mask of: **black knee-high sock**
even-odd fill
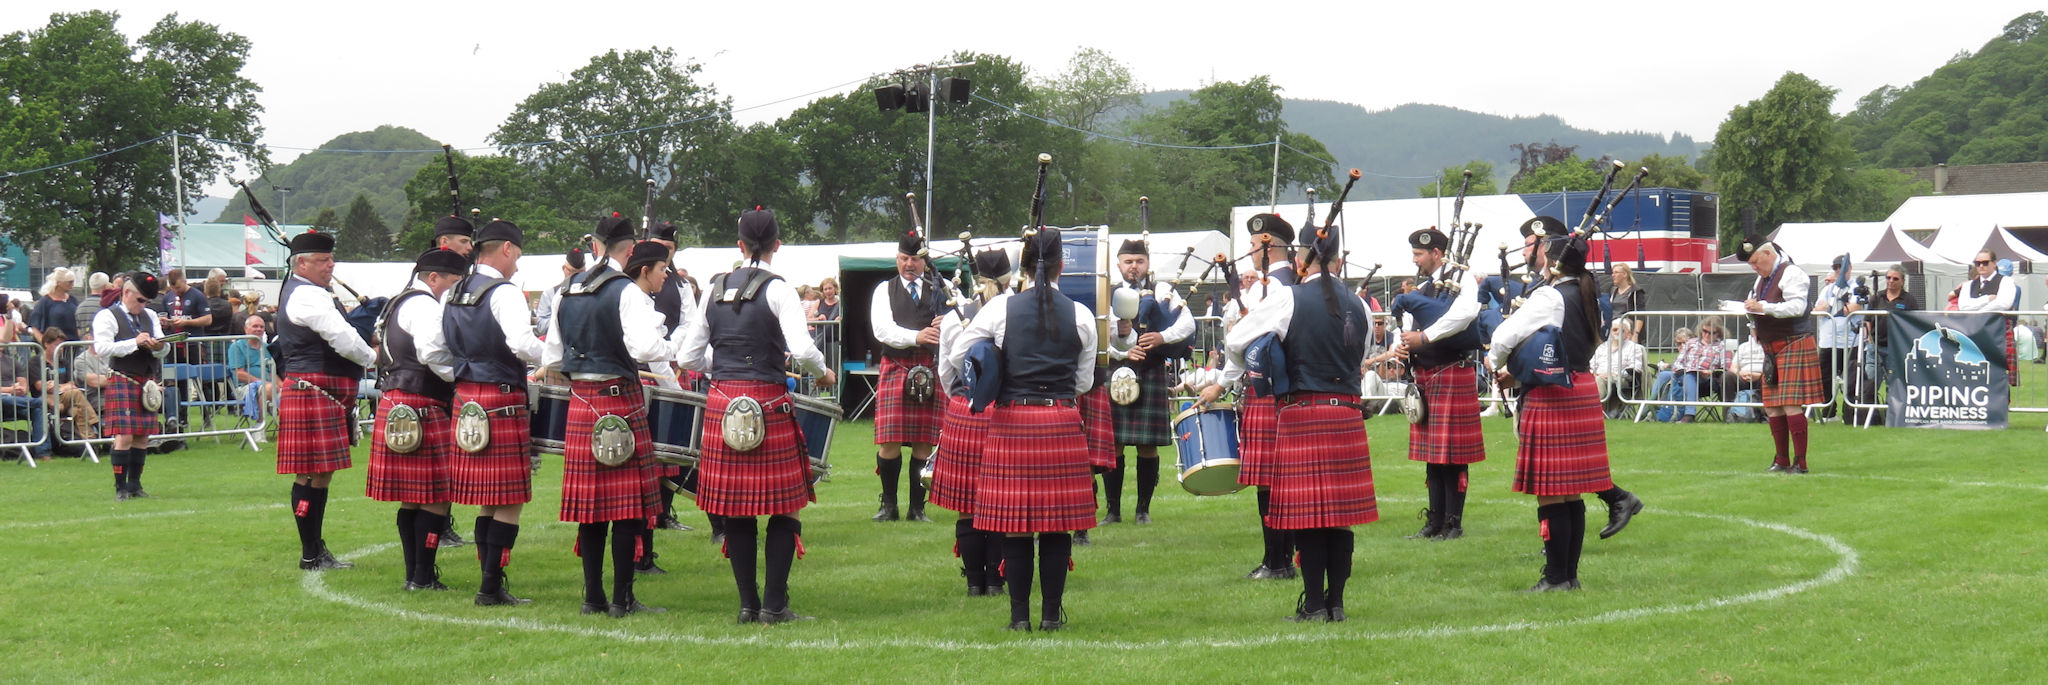
[[[910,496],[909,501],[909,507],[913,509],[921,509],[926,502],[927,490],[921,476],[924,468],[928,460],[911,458],[909,462],[909,472],[907,478]]]
[[[500,556],[492,543],[490,534],[497,524],[493,517],[487,516],[479,516],[475,518],[472,543],[476,549],[480,568],[479,594],[494,594],[501,589],[502,570],[500,566]]]
[[[635,518],[611,522],[613,577],[613,589],[612,604],[629,605],[634,599],[633,589],[634,569],[640,555],[641,533],[645,524],[643,519]]]
[[[1464,513],[1467,491],[1469,465],[1459,464],[1447,466],[1444,489],[1447,508],[1446,521],[1455,520],[1461,521]]]
[[[609,523],[583,523],[578,526],[577,550],[582,562],[584,589],[584,602],[588,604],[604,605],[606,601],[602,583],[605,552],[606,533]]]
[[[1140,514],[1149,514],[1149,507],[1159,481],[1159,469],[1160,459],[1156,457],[1140,457],[1136,459],[1138,496],[1136,512]]]
[[[640,554],[635,568],[642,568],[652,566],[657,555],[654,550],[654,539],[653,528],[643,522],[640,531]]]
[[[1563,503],[1566,528],[1565,548],[1563,558],[1566,566],[1565,579],[1577,579],[1579,563],[1582,552],[1586,528],[1585,514],[1587,509],[1583,499]]]
[[[725,541],[725,550],[730,562],[742,609],[758,611],[762,608],[757,576],[758,519],[754,517],[735,517],[724,519]]]
[[[992,587],[1002,584],[1004,580],[1002,568],[1004,556],[1004,534],[995,532],[981,531],[985,551],[984,562],[984,570],[986,585]]]
[[[1304,588],[1302,609],[1308,613],[1327,609],[1325,593],[1328,567],[1328,553],[1325,529],[1307,529],[1292,531],[1299,545],[1301,561],[1300,573]]]
[[[1441,524],[1448,508],[1446,465],[1426,463],[1425,468],[1428,503],[1428,518],[1431,523]]]
[[[902,466],[902,458],[886,459],[878,455],[876,472],[881,482],[881,501],[886,504],[893,505],[898,501],[898,483]]]
[[[129,460],[126,450],[117,449],[108,451],[116,492],[121,493],[126,492],[126,474]],[[298,500],[298,487],[295,483],[293,493],[293,503]]]
[[[1102,475],[1101,480],[1101,490],[1103,494],[1105,508],[1108,513],[1120,515],[1121,507],[1123,486],[1126,470],[1126,459],[1119,446],[1116,461],[1116,466]]]
[[[129,468],[126,472],[128,482],[127,487],[132,494],[141,491],[141,478],[146,464],[147,450],[142,448],[131,448],[130,453],[130,463]],[[1803,455],[1804,436],[1802,425],[1801,442],[1801,454]]]
[[[1569,579],[1568,568],[1564,562],[1564,556],[1568,549],[1565,541],[1568,524],[1566,520],[1567,502],[1538,506],[1539,533],[1542,538],[1545,560],[1543,575],[1545,580],[1554,583],[1561,583]]]
[[[1008,585],[1008,590],[1012,623],[1029,620],[1029,604],[1033,575],[1033,540],[1029,537],[1017,537],[1005,536],[1003,540],[1003,574]]]
[[[662,504],[662,515],[664,519],[674,517],[674,505],[675,489],[670,486],[674,480],[670,477],[662,477],[657,484]]]
[[[801,530],[801,522],[797,519],[781,516],[773,516],[768,519],[764,544],[765,577],[762,609],[769,611],[786,611],[789,606],[788,580],[792,569]]]
[[[1352,573],[1355,536],[1350,529],[1335,528],[1326,530],[1325,536],[1328,550],[1326,605],[1332,608],[1340,608],[1344,606],[1344,592],[1348,579]]]
[[[1072,535],[1068,533],[1048,533],[1039,535],[1039,581],[1041,585],[1041,620],[1063,621],[1062,607],[1065,584],[1072,556]]]
[[[296,528],[300,538],[302,548],[301,559],[311,560],[319,554],[319,534],[317,525],[312,517],[313,513],[313,488],[307,485],[294,482],[291,489],[291,504]]]
[[[1271,494],[1269,489],[1261,487],[1257,491],[1256,495],[1264,548],[1261,564],[1268,568],[1280,569],[1283,565],[1280,538],[1281,532],[1267,525],[1265,519],[1270,510]]]
[[[419,551],[419,538],[416,531],[418,519],[423,510],[410,508],[400,508],[396,516],[396,525],[398,529],[404,564],[405,582],[413,582],[417,577],[415,573]]]
[[[411,578],[414,582],[424,584],[438,580],[437,557],[442,531],[446,530],[450,520],[449,516],[420,510],[415,522],[414,540],[418,547],[413,565]]]
[[[726,531],[725,525],[727,521],[727,517],[706,512],[707,525],[713,536],[720,536],[725,535]]]
[[[983,532],[974,529],[972,518],[963,516],[956,521],[955,529],[956,543],[956,554],[961,560],[963,572],[967,585],[971,588],[978,588],[988,585],[985,572],[986,560],[986,538]]]

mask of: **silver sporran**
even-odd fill
[[[457,413],[455,431],[456,443],[459,448],[468,453],[479,453],[489,447],[491,436],[491,428],[487,411],[478,403],[471,401],[463,404]]]
[[[910,368],[903,389],[905,399],[914,404],[925,404],[931,402],[935,394],[937,381],[932,367],[919,365]]]
[[[634,456],[636,441],[630,423],[623,417],[613,414],[606,414],[598,419],[592,429],[591,446],[593,458],[600,464],[609,467],[616,467],[626,463]]]
[[[143,383],[140,390],[140,403],[145,410],[152,412],[159,412],[163,406],[164,394],[162,386],[156,380],[148,380]]]
[[[1140,398],[1141,386],[1136,372],[1130,367],[1117,367],[1110,375],[1108,390],[1110,397],[1115,404],[1122,406],[1126,406],[1135,402]]]
[[[1402,410],[1404,415],[1411,424],[1420,425],[1427,423],[1429,415],[1426,399],[1426,395],[1423,391],[1420,383],[1411,383],[1407,389],[1402,404]]]
[[[760,403],[752,397],[738,396],[731,399],[724,412],[721,422],[723,439],[728,447],[739,452],[748,452],[760,446],[765,438],[765,413]]]
[[[386,417],[384,436],[385,447],[393,452],[407,454],[415,452],[423,443],[423,430],[421,418],[417,410],[406,404],[401,403],[393,405]]]

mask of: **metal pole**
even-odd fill
[[[1270,207],[1268,212],[1277,212],[1277,191],[1279,158],[1281,138],[1277,133],[1273,145],[1273,158],[1271,186],[1269,192]]]
[[[937,80],[936,76],[937,68],[927,70],[928,84],[926,95],[930,101],[927,107],[927,163],[924,200],[925,204],[923,216],[929,221],[933,220],[932,208],[935,159],[935,132],[936,110],[942,98],[938,97],[936,91]],[[932,233],[928,226],[927,234]],[[927,235],[928,240],[932,237]]]
[[[188,261],[188,252],[186,240],[185,220],[185,212],[183,202],[181,163],[181,147],[179,141],[179,134],[175,133],[171,134],[173,147],[174,210],[178,224],[179,238],[179,259],[178,268],[182,271],[186,268]]]

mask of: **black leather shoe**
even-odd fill
[[[438,548],[442,549],[455,548],[466,546],[470,543],[454,531],[452,526],[442,531],[437,543]]]
[[[877,512],[871,519],[877,522],[896,521],[900,519],[899,513],[897,507],[894,503],[885,502],[880,507]]]
[[[1634,515],[1641,512],[1644,507],[1644,503],[1631,493],[1624,500],[1609,507],[1608,516],[1608,523],[1599,533],[1599,539],[1607,539],[1620,532],[1628,525]]]
[[[1327,622],[1331,620],[1327,610],[1320,610],[1312,611],[1298,610],[1296,614],[1284,618],[1291,622]]]
[[[1767,470],[1767,472],[1786,472],[1791,470],[1789,466],[1774,461]]]
[[[678,531],[690,531],[694,529],[687,525],[680,523],[672,514],[662,516],[658,522],[657,529],[662,529]]]
[[[1326,611],[1328,622],[1344,622],[1347,618],[1343,607],[1339,606],[1331,606]]]
[[[1042,620],[1038,626],[1038,630],[1047,632],[1061,630],[1066,626],[1066,622],[1053,620]]]
[[[1462,537],[1462,524],[1461,517],[1447,516],[1436,534],[1429,539],[1440,541],[1448,541]]]
[[[725,541],[725,535],[721,532],[714,532],[710,538],[710,542],[714,545],[722,546]]]
[[[1135,523],[1141,525],[1146,525],[1152,522],[1148,512],[1138,512],[1135,516]]]
[[[1073,535],[1073,544],[1080,546],[1092,546],[1092,541],[1087,530],[1075,531]]]
[[[480,592],[475,596],[474,603],[478,606],[515,606],[529,604],[533,600],[515,597],[502,588],[496,592],[487,594]]]
[[[1103,516],[1100,523],[1104,525],[1123,522],[1119,512],[1109,512]]]
[[[1418,514],[1418,518],[1422,518],[1425,522],[1423,526],[1417,533],[1406,536],[1406,539],[1426,539],[1435,537],[1441,532],[1442,524],[1438,518],[1434,517],[1429,509],[1425,508]]]
[[[409,591],[448,591],[452,589],[436,579],[423,584],[407,581],[404,586],[404,590]]]
[[[736,620],[736,624],[751,624],[760,622],[759,611],[755,609],[741,609]]]
[[[591,614],[608,613],[608,604],[600,602],[583,602],[581,605],[580,613],[586,615]]]
[[[1526,591],[1531,592],[1574,591],[1581,589],[1580,582],[1576,579],[1554,583],[1546,578],[1541,580]]]
[[[908,511],[905,520],[915,522],[931,522],[931,519],[926,515],[923,506],[913,506]]]
[[[778,611],[770,611],[764,610],[759,613],[759,621],[763,624],[777,624],[798,621],[805,621],[814,620],[814,617],[797,614],[788,608]]]
[[[138,487],[129,493],[129,498],[134,499],[151,498],[152,496],[139,487]]]
[[[1261,580],[1271,578],[1271,570],[1262,563],[1252,571],[1246,574],[1243,578],[1253,580]]]
[[[1297,569],[1290,564],[1289,566],[1273,569],[1269,569],[1269,579],[1289,580],[1296,579],[1298,575]]]
[[[625,604],[613,603],[608,606],[607,613],[611,618],[621,618],[632,613],[666,613],[666,608],[653,607],[643,604],[638,599],[634,599]]]
[[[663,575],[668,573],[651,559],[635,565],[634,571],[636,575]]]
[[[1028,632],[1032,629],[1029,620],[1017,621],[1012,622],[1007,625],[1007,630],[1022,632]]]
[[[1790,471],[1794,474],[1805,474],[1809,473],[1807,465],[1803,463],[1798,463],[1794,465]],[[141,496],[139,492],[137,496]]]
[[[116,502],[124,502],[130,499],[128,492],[124,490],[117,490],[115,497]]]
[[[1005,585],[1002,581],[998,580],[984,587],[984,596],[994,596],[1005,595]]]
[[[974,585],[969,585],[967,588],[967,595],[971,597],[983,596],[988,594],[986,586]]]
[[[299,563],[299,567],[303,570],[314,571],[337,570],[354,568],[352,563],[338,560],[323,546],[322,550],[316,557],[309,559],[302,558]]]

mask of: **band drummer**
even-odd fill
[[[396,520],[404,563],[404,590],[449,590],[440,580],[436,559],[448,521],[451,494],[448,453],[454,449],[451,404],[454,394],[452,357],[443,339],[441,296],[467,273],[468,261],[453,251],[437,248],[424,253],[416,260],[410,284],[390,301],[380,324],[382,344],[376,351],[380,394],[375,415],[365,495],[376,501],[401,503]]]
[[[1269,525],[1271,478],[1274,466],[1276,407],[1274,398],[1257,394],[1252,384],[1246,383],[1238,405],[1240,416],[1240,460],[1239,483],[1257,488],[1257,504],[1264,548],[1261,564],[1244,577],[1251,579],[1292,579],[1296,577],[1294,548],[1288,532]],[[1251,255],[1260,272],[1257,281],[1243,287],[1238,307],[1226,307],[1226,325],[1232,326],[1273,289],[1293,286],[1297,282],[1290,251],[1296,233],[1291,224],[1275,214],[1258,214],[1247,220],[1247,229],[1252,241]],[[1213,386],[1202,395],[1204,404],[1215,401],[1221,394],[1220,386]],[[1226,377],[1238,381],[1226,371]]]

